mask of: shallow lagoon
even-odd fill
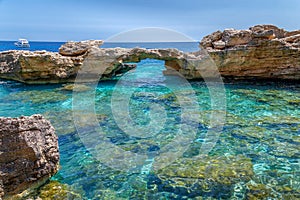
[[[197,132],[195,137],[181,157],[166,167],[155,171],[146,165],[137,167],[138,170],[120,171],[95,159],[82,142],[74,125],[72,106],[72,92],[62,89],[64,85],[26,85],[11,81],[2,80],[0,87],[0,116],[15,117],[40,113],[50,120],[58,133],[61,158],[61,168],[58,174],[52,178],[52,182],[41,189],[38,195],[42,197],[68,199],[268,199],[295,199],[300,198],[300,172],[299,168],[300,132],[300,86],[296,84],[278,83],[230,83],[225,84],[227,100],[227,110],[213,111],[226,113],[226,122],[216,144],[208,156],[195,159],[203,142],[203,137],[209,128],[209,118],[212,111],[209,93],[205,83],[200,81],[194,81],[190,83],[197,97],[199,109],[194,111],[200,116],[197,120]],[[147,137],[137,137],[123,132],[116,123],[111,110],[111,97],[118,79],[110,81],[100,82],[95,90],[95,107],[98,123],[111,143],[124,150],[139,154],[153,155],[174,139],[174,133],[178,132],[182,111],[176,95],[168,88],[162,87],[165,79],[161,72],[164,68],[162,61],[146,59],[139,63],[136,71],[134,92],[130,99],[129,109],[130,115],[137,124],[148,124],[151,117],[149,111],[152,103],[162,106],[166,112],[166,121],[164,127],[155,135],[151,134]],[[86,118],[86,124],[76,124],[90,131],[94,130],[92,125],[88,123],[90,118],[89,113],[82,113],[81,117]],[[90,91],[82,91],[82,109],[86,106],[85,99],[91,96]],[[190,90],[186,88],[179,89],[189,95]],[[96,143],[98,139],[90,138]]]

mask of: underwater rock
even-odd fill
[[[27,90],[29,91],[24,91],[16,93],[11,94],[8,98],[12,99],[13,100],[20,100],[24,102],[29,102],[35,104],[36,104],[54,103],[67,100],[68,98],[66,95],[61,93],[61,92],[50,90],[49,91],[45,90]]]
[[[79,192],[72,190],[73,189],[69,186],[65,184],[60,183],[57,181],[51,181],[40,188],[39,187],[37,198],[36,196],[37,200],[39,198],[43,200],[48,200],[59,199],[63,200],[64,199],[81,200],[83,199],[81,194]]]
[[[63,87],[59,89],[61,90],[70,91],[79,92],[83,92],[91,90],[92,88],[88,86],[81,84],[65,84],[67,85],[63,85]]]
[[[242,156],[229,156],[227,157],[206,157],[193,159],[183,158],[178,160],[166,167],[155,172],[151,172],[154,174],[153,180],[151,184],[157,185],[159,191],[171,191],[175,193],[185,194],[187,196],[192,198],[196,196],[206,195],[214,197],[221,198],[219,195],[230,195],[233,188],[234,184],[241,181],[246,182],[250,181],[254,175],[252,163],[250,159]]]
[[[274,195],[272,193],[272,189],[263,184],[257,183],[256,183],[253,181],[249,181],[246,185],[247,190],[246,191],[246,195],[247,199],[251,200],[262,199],[274,198]]]
[[[71,133],[76,132],[76,128],[74,122],[74,115],[77,119],[81,119],[77,121],[76,126],[80,128],[93,126],[94,124],[91,120],[91,119],[96,118],[99,122],[100,123],[104,123],[106,119],[107,121],[108,115],[104,114],[90,113],[84,113],[80,111],[74,110],[65,110],[61,111],[52,111],[43,113],[43,116],[47,117],[47,118],[55,128],[57,136],[58,135],[63,135]]]
[[[42,184],[58,171],[59,160],[58,139],[52,126],[42,115],[34,115],[29,117],[11,118],[0,118],[0,151],[1,155],[0,160],[0,191],[2,190],[2,196],[7,197],[20,193],[27,189],[35,188]]]

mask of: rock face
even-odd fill
[[[75,42],[71,41],[66,43],[62,45],[59,49],[59,53],[64,56],[77,56],[84,55],[90,48],[95,47],[100,47],[103,43],[103,41],[101,40],[89,40],[85,41]]]
[[[59,158],[58,141],[54,130],[49,121],[45,120],[41,115],[34,115],[29,117],[11,118],[0,118],[0,193],[0,197],[8,197],[19,193],[26,189],[37,186],[45,182],[50,177],[56,173],[58,169]]]
[[[91,49],[82,56],[64,56],[54,52],[38,51],[33,52],[27,51],[18,51],[16,50],[0,52],[0,78],[14,80],[30,84],[60,83],[74,82],[78,71],[83,64],[83,63],[91,53]],[[135,65],[115,62],[112,58],[118,61],[118,57],[123,51],[116,49],[113,54],[108,54],[111,56],[105,56],[106,60],[104,65],[100,65],[92,66],[93,70],[98,73],[103,72],[103,78],[111,77],[117,74],[125,72],[135,67]],[[102,52],[101,54],[105,55],[112,52],[110,49],[101,49],[97,47],[93,47],[95,49]],[[97,63],[103,63],[102,61]]]
[[[222,32],[220,31],[215,32],[203,38],[200,44],[202,48],[206,49],[217,65],[220,73],[223,77],[239,79],[273,79],[296,80],[300,80],[300,31],[295,31],[289,32],[272,25],[259,25],[248,28],[250,30],[241,30],[227,29]]]
[[[69,57],[61,56],[60,54],[51,52],[41,51],[29,52],[31,51],[18,51],[15,50],[11,51],[0,52],[0,77],[19,81],[29,83],[56,83],[62,81],[66,81],[75,77],[77,69],[81,64],[84,58],[80,57]]]

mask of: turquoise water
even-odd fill
[[[180,128],[178,124],[183,124],[181,115],[183,111],[176,96],[172,90],[165,85],[166,79],[162,74],[164,67],[162,61],[146,59],[139,63],[136,71],[132,72],[123,84],[124,94],[129,90],[133,90],[129,103],[129,113],[135,124],[146,125],[151,121],[151,105],[155,104],[165,111],[165,122],[162,128],[155,134],[147,133],[137,136],[122,130],[118,125],[111,109],[111,101],[118,79],[100,82],[95,89],[95,110],[98,123],[108,141],[115,146],[123,150],[141,155],[147,155],[148,159],[145,163],[138,166],[133,170],[121,170],[108,163],[109,156],[96,160],[94,155],[84,144],[74,125],[72,105],[72,92],[63,90],[64,85],[26,85],[12,81],[1,80],[0,85],[0,116],[15,117],[40,113],[50,120],[58,133],[61,158],[61,167],[58,173],[51,179],[67,186],[67,199],[90,199],[295,199],[300,198],[300,173],[299,169],[300,131],[300,86],[296,84],[280,83],[253,83],[242,82],[225,84],[227,109],[214,111],[226,114],[226,122],[215,146],[206,157],[195,157],[200,154],[199,150],[204,141],[205,134],[210,127],[209,118],[212,110],[209,91],[204,82],[198,81],[190,82],[198,103],[198,110],[193,110],[200,117],[192,120],[197,121],[196,134],[181,156],[168,166],[157,170],[153,169],[154,161],[164,147],[173,141]],[[95,127],[90,122],[93,116],[89,113],[82,112],[81,116],[87,122],[76,126],[92,133]],[[79,106],[83,109],[88,106],[87,98],[93,98],[92,93],[89,89],[80,93],[82,100]],[[179,91],[187,97],[192,94],[191,89],[187,86],[177,86]],[[103,138],[93,138],[87,139],[96,144]],[[114,101],[123,100],[117,96]],[[190,133],[181,133],[186,137]]]

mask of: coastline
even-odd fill
[[[299,139],[300,115],[299,111],[300,55],[300,31],[288,32],[270,25],[258,25],[246,30],[235,30],[229,29],[215,32],[205,37],[200,44],[204,51],[184,52],[177,49],[153,48],[102,48],[103,41],[97,40],[64,43],[57,52],[43,51],[21,51],[15,50],[0,52],[0,81],[14,80],[10,86],[0,88],[2,113],[15,111],[13,115],[28,115],[39,113],[50,121],[51,131],[55,128],[60,146],[61,169],[58,171],[58,157],[55,153],[55,168],[49,174],[50,181],[35,190],[34,198],[53,198],[57,195],[62,198],[104,198],[113,199],[146,197],[152,199],[163,197],[173,199],[202,197],[215,199],[237,197],[250,199],[271,198],[286,199],[299,197],[299,190],[295,173],[298,169],[299,147]],[[120,114],[121,118],[127,119],[123,110],[113,113],[112,102],[125,102],[124,97],[130,94],[130,116],[140,124],[146,124],[152,119],[149,105],[157,104],[168,114],[164,118],[155,113],[154,120],[158,121],[155,126],[160,127],[158,122],[166,120],[161,133],[143,131],[147,136],[139,137],[130,132],[123,131],[117,123],[114,115]],[[179,125],[192,126],[197,135],[191,140],[182,156],[162,169],[150,166],[156,160],[150,156],[164,154],[163,148],[173,141],[175,135],[185,138],[191,134],[180,135]],[[84,144],[80,131],[91,133],[95,130],[94,119],[104,131],[103,138],[119,148],[115,152],[100,145],[93,149]],[[225,99],[212,99],[228,103],[226,108],[216,107],[209,99],[211,95],[207,88],[206,81],[213,82],[220,79],[224,85]],[[131,162],[129,154],[122,154],[123,151],[149,156],[148,163],[144,162],[133,169],[141,171],[123,171],[113,165],[122,166],[123,160],[114,159],[127,155],[125,160]],[[205,135],[207,131],[216,128],[223,129],[212,152],[202,157],[198,156],[200,147],[206,140]],[[171,81],[170,90],[166,86],[166,80],[172,79],[175,74],[182,74],[181,78],[188,81],[189,87],[182,83]],[[74,83],[78,71],[84,67],[86,70],[81,83]],[[91,152],[96,149],[101,150],[97,154],[106,156],[103,160],[94,157]],[[8,192],[3,189],[3,180],[0,178],[0,198]],[[94,104],[94,113],[87,112],[92,96]],[[182,114],[182,105],[186,105],[190,112],[186,115]],[[211,126],[212,116],[217,116],[217,126]],[[199,109],[190,108],[190,101],[200,105]],[[93,144],[97,140],[87,134],[86,139]],[[129,82],[118,89],[118,82],[123,80]],[[77,95],[81,101],[76,105],[73,98]],[[81,116],[79,121],[74,120],[76,113]],[[27,132],[31,134],[37,129],[29,128]],[[224,123],[220,122],[219,116],[225,116]],[[120,96],[113,96],[115,91],[120,91]],[[178,141],[178,145],[184,143],[183,139]],[[34,134],[29,141],[36,139]],[[52,140],[57,143],[53,135]]]

